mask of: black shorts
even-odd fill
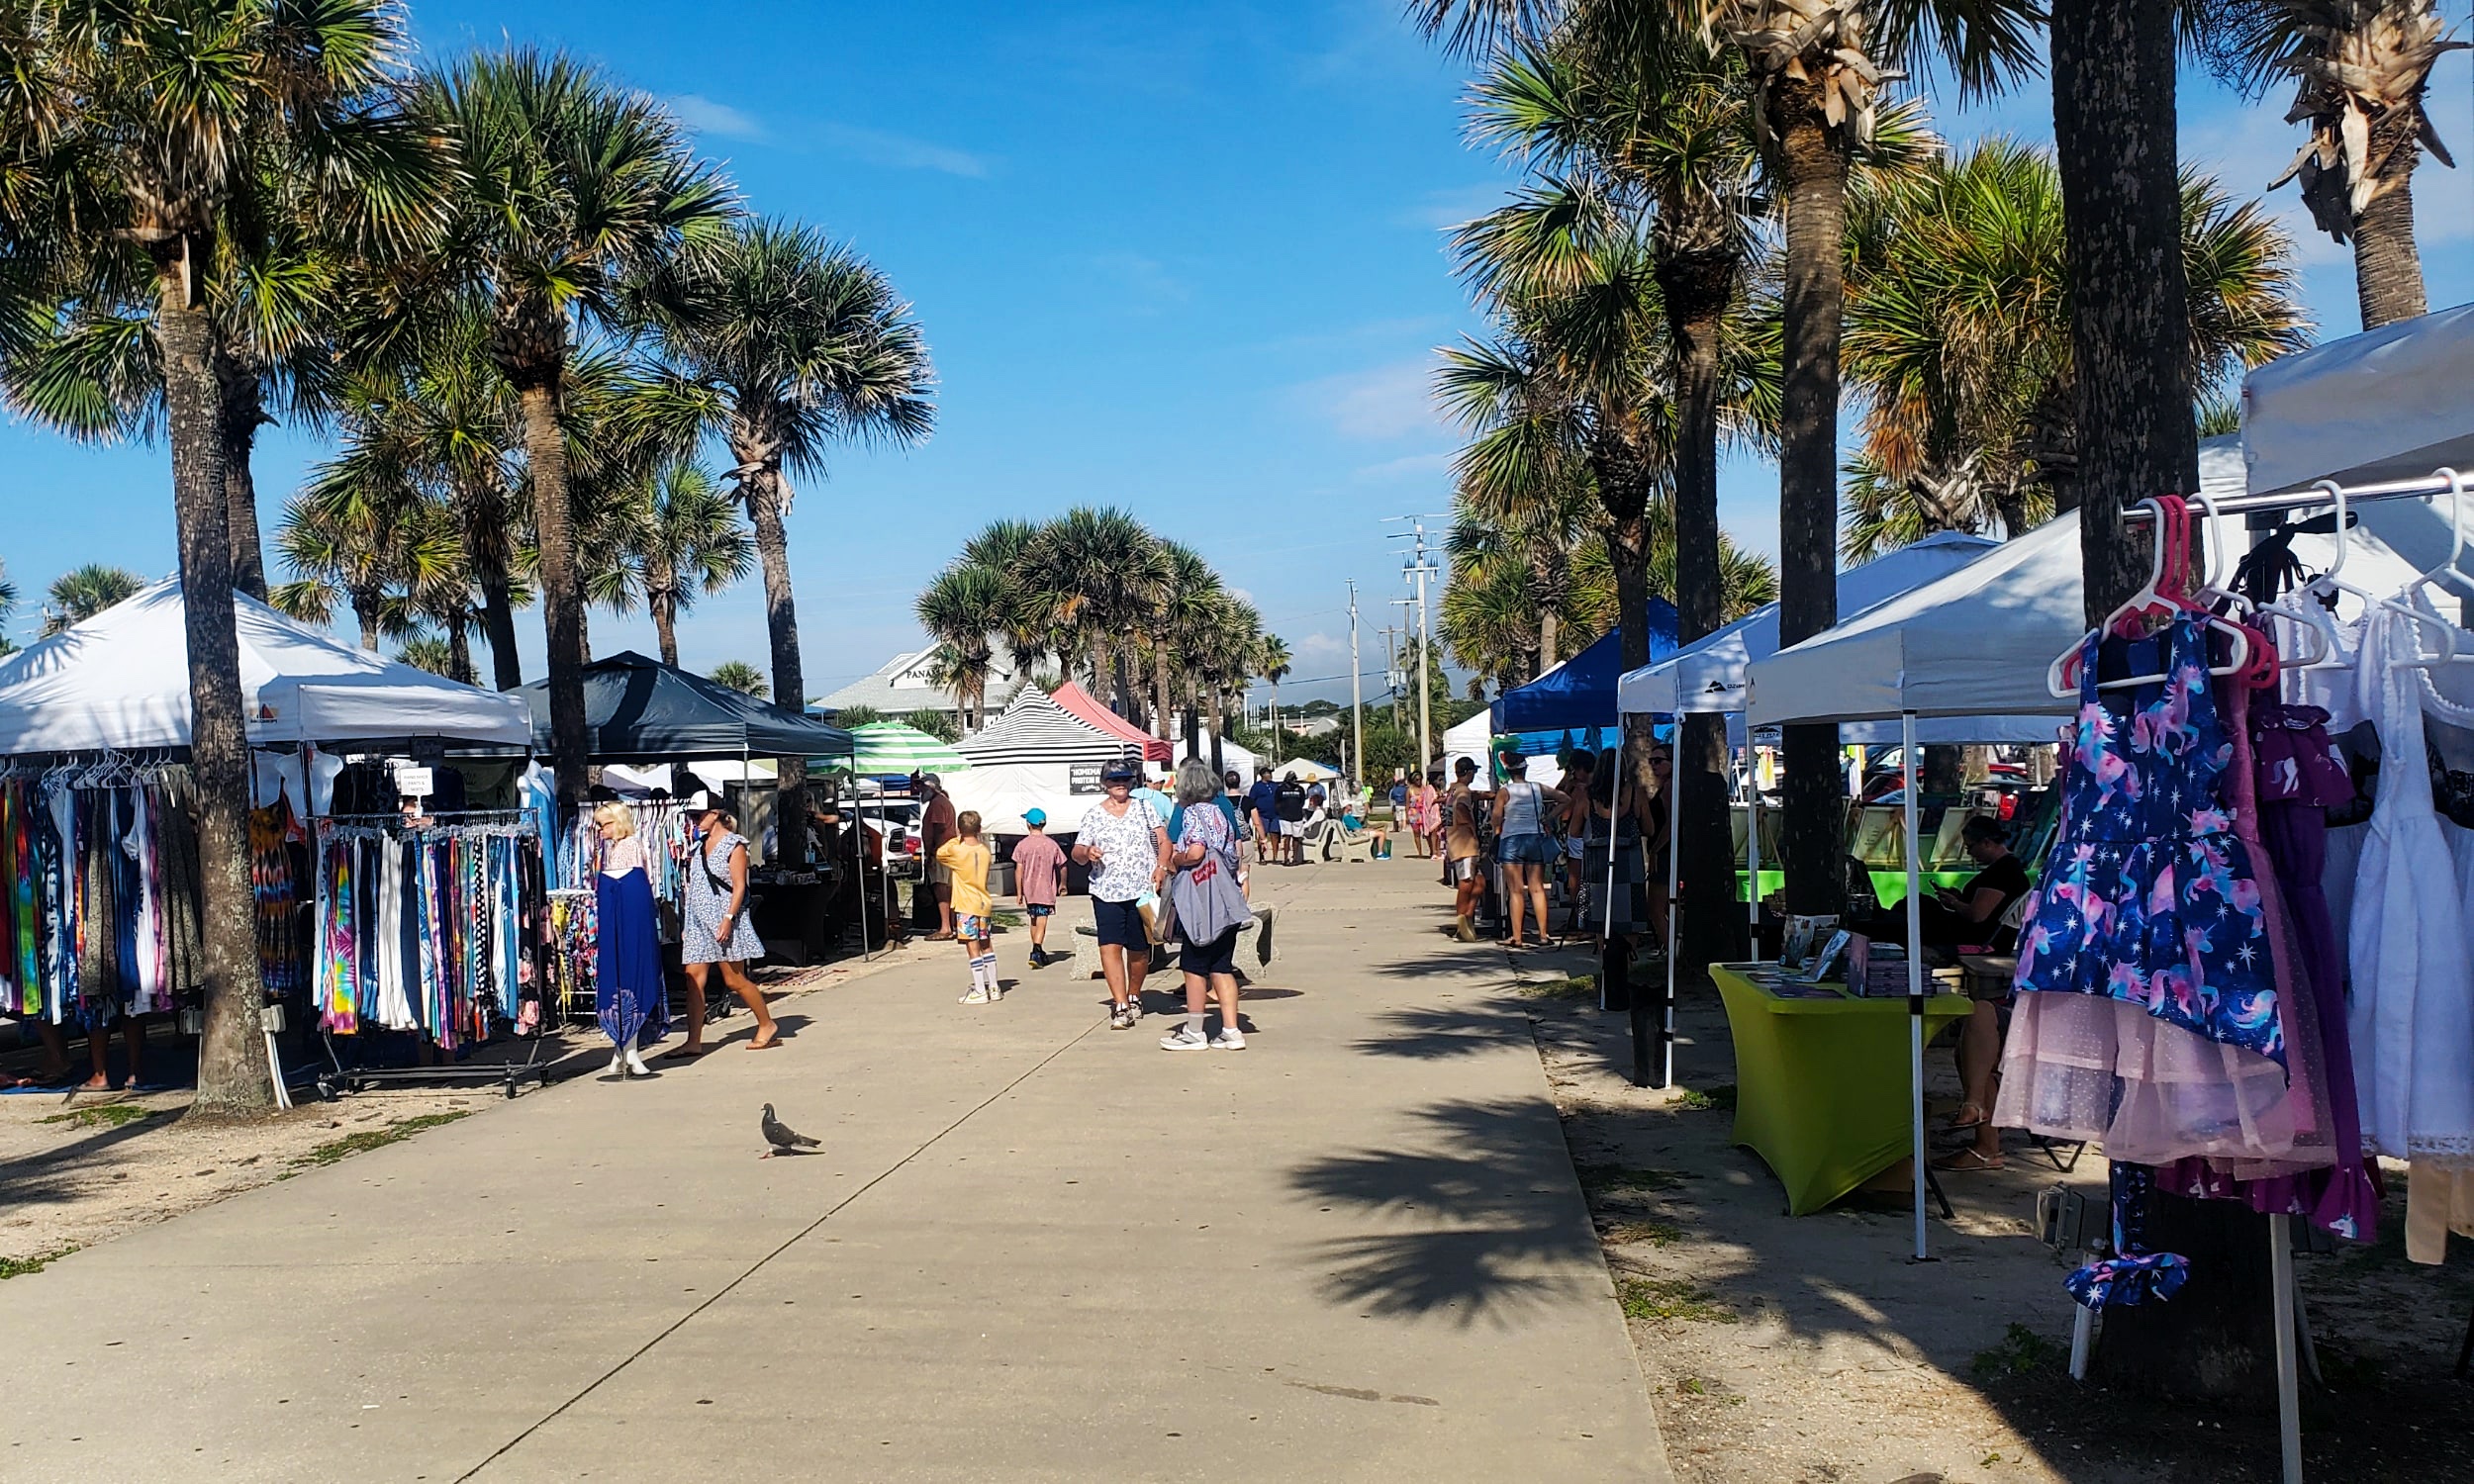
[[[1236,944],[1242,928],[1234,925],[1211,942],[1198,944],[1180,937],[1182,945],[1180,968],[1184,974],[1205,975],[1233,975],[1236,972]]]
[[[1150,940],[1135,900],[1115,901],[1093,897],[1093,908],[1097,941],[1100,946],[1116,946],[1131,950],[1149,948]]]

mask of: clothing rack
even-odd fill
[[[2290,1215],[2271,1214],[2270,1224],[2282,1477],[2284,1484],[2302,1484],[2302,1466],[2296,1335],[2301,1309],[2294,1281]],[[2241,495],[2191,506],[2194,513],[2221,515],[2324,507],[2347,507],[2390,500],[2426,499],[2463,490],[2465,481],[2443,471],[2418,478],[2344,486],[2331,479],[2283,493]],[[2156,506],[2143,502],[2120,511],[2126,524],[2155,520]],[[2474,1321],[2470,1321],[2466,1341],[2459,1354],[2456,1373],[2462,1379],[2474,1361]]]

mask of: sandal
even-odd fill
[[[2003,1158],[1984,1156],[1971,1146],[1932,1160],[1931,1164],[1934,1169],[1947,1172],[1989,1172],[2003,1170],[2006,1166]]]
[[[1986,1115],[1978,1105],[1971,1102],[1963,1102],[1943,1127],[1949,1132],[1963,1132],[1981,1127],[1986,1121]]]

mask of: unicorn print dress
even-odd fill
[[[2274,970],[2274,941],[2249,848],[2236,831],[2221,783],[2234,749],[2210,687],[2206,615],[2182,612],[2150,638],[2108,642],[2090,633],[2080,655],[2080,703],[2069,753],[2061,825],[2021,932],[2014,1012],[1995,1122],[2057,1138],[2100,1142],[2110,1159],[2155,1165],[2190,1157],[2246,1159],[2285,1158],[2296,1140]],[[2160,683],[2100,693],[2101,659],[2115,660],[2124,675],[2160,674]]]

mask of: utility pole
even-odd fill
[[[1352,758],[1353,770],[1361,787],[1370,786],[1363,751],[1363,721],[1361,669],[1359,647],[1358,607],[1354,579],[1349,582],[1351,633],[1351,660],[1353,747]]]
[[[1407,725],[1405,710],[1408,680],[1406,667],[1415,641],[1415,627],[1408,610],[1416,605],[1413,598],[1391,600],[1392,606],[1402,608],[1400,624],[1385,631],[1398,634],[1398,649],[1393,658],[1391,680],[1395,726],[1405,730]],[[1420,761],[1419,770],[1421,777],[1427,764]]]
[[[1418,675],[1420,773],[1432,766],[1430,682],[1431,628],[1427,589],[1428,579],[1442,570],[1431,562],[1424,521],[1429,518],[1445,518],[1441,511],[1385,518],[1412,522],[1412,532],[1395,534],[1392,539],[1412,539],[1414,556],[1403,567],[1403,580],[1415,582],[1418,615]]]

